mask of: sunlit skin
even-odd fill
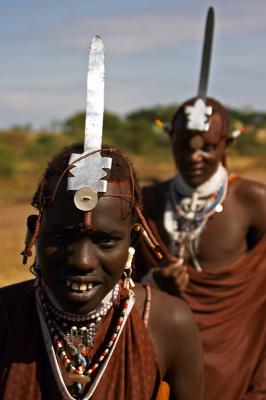
[[[127,196],[127,200],[131,195],[131,187],[128,181],[108,182],[106,195],[101,197],[91,216],[91,225],[85,226],[84,213],[76,208],[73,201],[73,194],[66,191],[66,181],[62,181],[52,206],[45,210],[41,223],[37,246],[38,258],[44,280],[63,309],[70,312],[81,313],[86,313],[94,309],[121,278],[128,255],[128,248],[131,242],[132,215],[129,215],[129,202],[113,196],[118,194]],[[162,379],[166,380],[171,387],[171,399],[194,400],[203,400],[203,375],[202,350],[195,322],[188,307],[181,301],[158,291],[152,289],[152,304],[148,327],[158,359]],[[96,285],[87,292],[78,294],[64,284],[66,279],[71,279],[86,282],[92,282]],[[146,291],[142,286],[136,285],[134,290],[136,298],[136,306],[141,316],[144,310]],[[57,178],[50,185],[50,193],[53,193]]]

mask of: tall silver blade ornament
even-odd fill
[[[205,30],[204,43],[203,47],[201,68],[199,86],[198,91],[197,98],[193,106],[187,106],[185,110],[188,117],[187,127],[189,130],[206,131],[209,129],[208,118],[212,113],[212,107],[207,107],[205,103],[207,95],[207,91],[209,74],[211,58],[213,37],[214,27],[214,10],[211,6],[208,11]]]
[[[212,49],[213,38],[214,26],[214,10],[211,6],[208,11],[205,30],[204,42],[202,56],[201,68],[199,85],[198,92],[198,97],[200,97],[204,100],[206,100],[206,95],[207,91],[209,74],[210,68]]]
[[[102,40],[98,35],[92,39],[89,54],[89,63],[87,79],[87,99],[85,128],[84,147],[84,152],[81,154],[72,153],[69,162],[73,167],[68,178],[68,190],[77,191],[74,197],[75,206],[84,211],[89,211],[97,205],[98,197],[97,193],[102,193],[106,192],[107,186],[107,180],[103,179],[107,174],[104,169],[110,169],[112,164],[112,159],[108,157],[102,157],[99,150],[101,149],[102,141],[103,118],[104,110],[104,45]]]

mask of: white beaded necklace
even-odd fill
[[[191,258],[193,264],[199,273],[203,271],[196,257],[196,251],[198,247],[200,236],[210,216],[217,212],[221,212],[223,208],[222,204],[226,197],[228,184],[228,175],[227,171],[220,162],[216,171],[209,180],[205,182],[201,185],[195,188],[190,187],[179,173],[175,176],[170,185],[170,198],[167,202],[164,214],[164,226],[171,239],[172,250],[176,252],[181,261],[184,262],[184,257],[188,254]],[[176,193],[179,199],[176,203]],[[212,196],[217,193],[215,198]]]
[[[84,314],[77,314],[71,313],[64,311],[55,298],[53,294],[46,284],[43,288],[44,293],[43,294],[47,300],[47,305],[52,313],[59,318],[69,321],[76,322],[88,321],[95,320],[96,323],[100,321],[107,313],[113,305],[114,302],[118,296],[120,288],[118,283],[114,288],[107,294],[96,309],[88,313]]]

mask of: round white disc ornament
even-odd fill
[[[74,196],[74,202],[77,208],[83,211],[89,211],[95,208],[98,202],[98,196],[96,191],[89,187],[82,187],[81,189],[77,190]]]

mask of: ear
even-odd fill
[[[143,229],[141,225],[138,222],[131,227],[130,238],[130,242],[133,247],[137,244],[141,236],[142,230]]]

